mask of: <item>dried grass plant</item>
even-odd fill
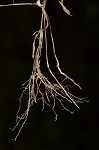
[[[34,38],[33,45],[32,53],[33,63],[33,68],[31,76],[30,76],[28,81],[25,82],[22,86],[24,89],[21,96],[19,100],[19,109],[17,113],[16,122],[16,126],[11,130],[14,131],[15,129],[19,124],[22,120],[21,126],[14,140],[16,141],[16,140],[22,129],[27,119],[29,112],[30,108],[36,103],[37,103],[39,99],[41,99],[43,104],[43,106],[42,110],[43,110],[45,105],[49,105],[50,107],[50,98],[51,96],[53,100],[53,104],[52,109],[55,115],[55,120],[57,120],[57,116],[58,116],[55,110],[55,105],[57,100],[58,101],[63,109],[71,113],[74,113],[69,110],[69,109],[65,107],[64,102],[67,101],[70,103],[72,103],[78,108],[79,108],[78,103],[82,103],[85,99],[81,98],[75,96],[71,93],[66,85],[63,85],[63,81],[60,83],[52,71],[51,72],[48,56],[47,37],[46,31],[49,27],[50,31],[50,33],[53,50],[53,54],[55,58],[57,64],[56,66],[59,72],[63,77],[64,75],[64,80],[69,80],[73,82],[73,84],[77,86],[81,89],[81,88],[74,80],[69,77],[63,72],[62,71],[60,67],[59,61],[57,57],[55,52],[55,48],[54,41],[52,33],[50,21],[47,13],[45,9],[47,1],[48,0],[43,0],[42,4],[40,1],[41,0],[37,0],[37,2],[35,3],[14,3],[14,0],[12,4],[4,5],[0,5],[0,7],[6,7],[18,5],[36,5],[41,8],[42,13],[41,20],[40,29],[33,34]],[[55,82],[54,83],[49,80],[42,72],[40,67],[41,63],[41,59],[42,47],[45,51],[46,55],[46,64],[50,74],[51,74]],[[26,93],[24,92],[28,92],[27,108],[26,109],[24,113],[20,114],[21,107],[21,103],[23,96]],[[63,0],[60,0],[59,3],[61,6],[64,12],[71,16],[70,12],[64,5]],[[45,91],[42,91],[41,86],[43,84]],[[42,46],[45,45],[45,47]]]

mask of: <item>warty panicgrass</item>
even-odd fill
[[[46,31],[49,27],[50,31],[50,35],[53,49],[53,54],[57,64],[56,66],[59,72],[63,77],[64,75],[64,80],[68,80],[72,81],[74,85],[81,89],[81,88],[74,80],[69,77],[63,72],[62,71],[60,67],[59,61],[56,54],[55,49],[54,41],[52,33],[51,24],[47,13],[45,9],[47,1],[48,0],[43,0],[43,3],[40,2],[40,0],[36,0],[38,1],[35,3],[14,3],[14,0],[12,4],[4,5],[0,5],[0,7],[6,7],[22,5],[36,5],[41,8],[42,13],[41,20],[40,29],[33,34],[34,38],[33,45],[32,53],[33,63],[33,68],[32,73],[29,78],[22,86],[24,90],[23,91],[21,96],[19,100],[19,109],[17,113],[16,122],[16,126],[11,130],[14,131],[15,129],[19,124],[22,120],[22,122],[21,126],[14,140],[16,141],[18,136],[27,120],[28,114],[29,116],[29,111],[32,106],[40,100],[41,100],[43,105],[42,110],[43,110],[45,105],[46,105],[50,106],[50,102],[51,96],[53,100],[53,104],[52,109],[55,115],[55,120],[57,120],[57,116],[58,116],[55,110],[56,101],[58,101],[63,109],[71,113],[74,113],[64,106],[64,102],[67,101],[70,103],[72,103],[78,108],[79,108],[78,103],[81,103],[85,101],[85,99],[75,96],[69,91],[68,86],[64,85],[63,86],[63,81],[60,83],[50,68],[48,52],[47,35]],[[41,57],[42,49],[44,49],[46,54],[46,65],[50,74],[51,74],[55,82],[52,82],[42,73],[41,68]],[[20,114],[22,98],[26,91],[28,93],[27,106],[26,111],[21,114]],[[71,16],[70,12],[64,5],[63,0],[60,0],[59,2],[64,12]],[[44,90],[42,91],[41,85],[45,86],[44,87]],[[36,46],[35,42],[39,44]],[[43,46],[43,42],[45,46],[44,48]]]

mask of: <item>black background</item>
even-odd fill
[[[74,79],[78,84],[80,84],[83,90],[82,91],[78,90],[74,85],[72,91],[76,95],[82,97],[88,97],[89,103],[80,104],[80,109],[75,108],[74,106],[70,106],[71,110],[75,111],[74,116],[65,111],[62,111],[60,107],[57,105],[58,120],[54,123],[54,115],[51,109],[46,106],[43,112],[41,111],[42,107],[42,103],[39,102],[38,104],[31,108],[28,119],[25,125],[16,142],[10,140],[15,136],[17,131],[12,133],[9,128],[15,126],[15,119],[18,108],[18,100],[17,100],[20,96],[22,91],[21,86],[29,77],[31,75],[32,67],[32,60],[31,56],[32,52],[32,44],[33,40],[32,33],[39,29],[41,12],[40,8],[36,6],[22,6],[6,7],[0,8],[0,150],[29,150],[33,149],[40,150],[85,150],[95,150],[99,149],[99,125],[98,121],[99,107],[99,43],[98,35],[99,37],[99,25],[98,21],[99,17],[99,6],[96,0],[70,0],[66,1],[64,0],[65,4],[69,9],[73,15],[73,17],[69,16],[62,11],[62,9],[56,0],[48,0],[46,9],[48,13],[51,22],[54,39],[56,48],[56,52],[58,57],[60,61],[60,65],[64,72]],[[50,62],[52,69],[57,74],[55,70],[55,64],[53,56],[50,52],[51,48],[50,39],[49,42],[49,54]],[[42,57],[42,70],[46,75],[45,62],[44,57]],[[12,1],[0,0],[0,4],[5,4],[10,3]],[[16,0],[16,2],[31,2],[30,0],[26,1]],[[49,29],[47,33],[49,38]],[[62,77],[58,76],[59,80]]]

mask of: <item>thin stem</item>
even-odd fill
[[[22,6],[27,5],[25,6],[32,5],[37,5],[38,7],[37,3],[11,3],[13,4],[1,5],[0,6],[0,7],[4,7],[17,6]]]

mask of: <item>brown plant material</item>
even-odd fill
[[[73,16],[69,13],[71,12],[64,6],[63,1],[64,0],[59,1],[59,2],[62,7],[64,12],[70,16]]]
[[[16,122],[16,126],[11,130],[14,131],[15,129],[19,124],[22,121],[21,127],[20,127],[18,132],[14,140],[16,141],[16,140],[22,129],[27,119],[29,112],[30,108],[36,103],[41,99],[42,101],[43,106],[42,109],[43,110],[45,105],[51,106],[50,105],[50,98],[51,96],[53,100],[53,104],[52,109],[55,115],[55,120],[57,120],[57,116],[58,116],[55,110],[55,105],[57,100],[58,101],[63,109],[71,113],[74,113],[69,110],[69,109],[65,107],[64,102],[67,101],[70,103],[72,103],[78,108],[79,108],[78,103],[81,103],[85,100],[82,98],[77,97],[70,93],[68,86],[63,85],[64,80],[69,80],[73,82],[76,86],[81,89],[81,88],[74,80],[69,77],[63,72],[62,71],[60,67],[58,58],[57,57],[55,52],[55,48],[54,41],[52,33],[50,21],[47,13],[45,9],[46,7],[47,0],[43,0],[43,3],[41,4],[40,0],[37,0],[37,2],[33,4],[34,3],[28,3],[27,5],[36,5],[40,7],[42,12],[41,22],[40,27],[40,29],[33,34],[34,38],[33,45],[32,53],[33,63],[33,68],[32,73],[28,81],[25,82],[22,86],[24,89],[21,96],[19,100],[19,109],[17,113]],[[61,83],[58,80],[52,71],[51,72],[48,56],[47,37],[46,31],[48,27],[50,30],[50,35],[52,43],[53,50],[53,54],[55,58],[57,65],[58,66],[56,66],[61,75],[64,76],[64,79]],[[45,51],[46,55],[46,61],[47,67],[55,82],[51,82],[48,78],[43,75],[40,67],[41,65],[41,59],[42,47]],[[21,102],[23,99],[23,95],[26,93],[28,93],[27,107],[24,113],[20,114],[21,106]],[[59,2],[65,12],[69,15],[70,15],[70,11],[64,6],[63,1],[63,0],[59,1]],[[8,6],[18,5],[20,4],[16,4],[12,3],[14,4],[9,4]],[[44,90],[42,91],[41,85],[45,86],[44,87]],[[43,43],[45,43],[45,47],[42,46]],[[36,43],[38,43],[38,46],[36,46]],[[24,5],[26,5],[27,4],[25,2]]]

